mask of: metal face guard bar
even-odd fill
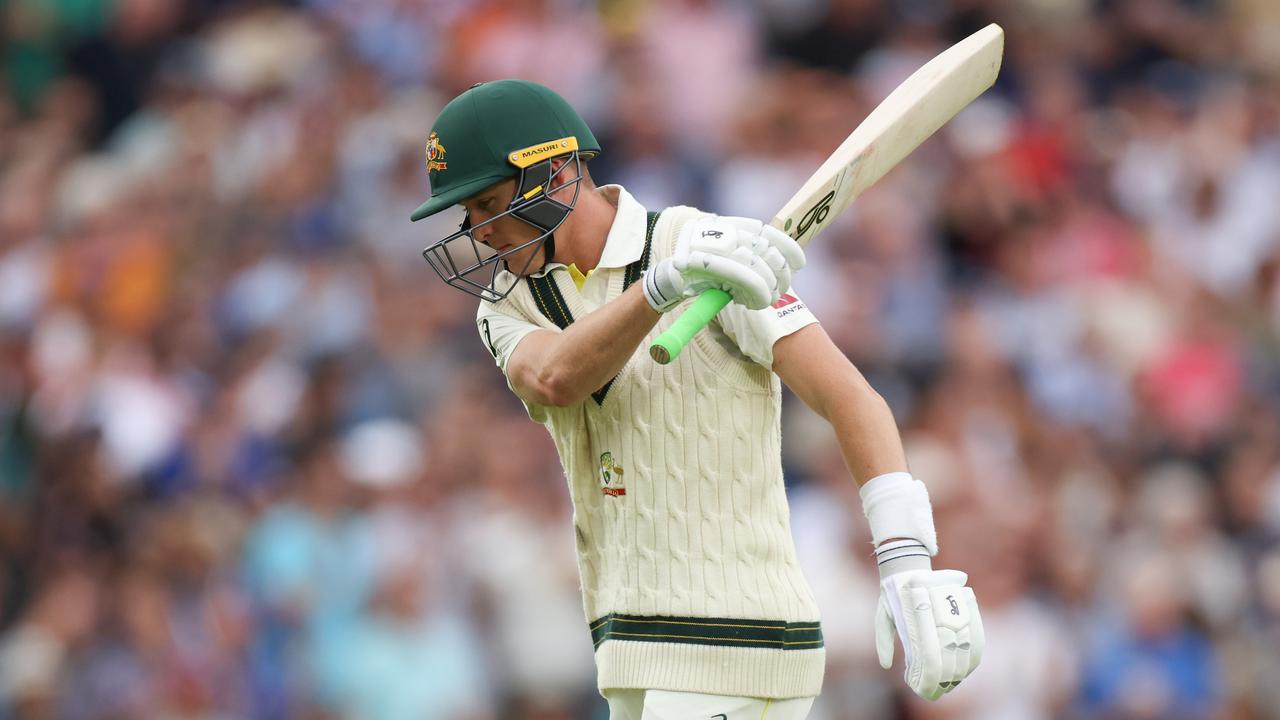
[[[530,273],[534,252],[518,271],[508,265],[506,258],[529,248],[545,246],[544,263],[549,262],[554,252],[553,234],[576,206],[581,190],[582,162],[578,152],[572,152],[569,160],[553,171],[552,158],[524,168],[519,176],[516,193],[505,211],[477,225],[471,225],[469,214],[464,217],[458,231],[430,245],[423,250],[423,255],[432,268],[447,284],[489,302],[497,302],[509,294],[517,282],[500,287],[500,270],[504,268],[520,278]],[[497,254],[487,245],[475,239],[474,231],[509,215],[515,217],[541,231],[538,237]],[[556,191],[572,185],[574,194],[567,205],[549,196],[551,181],[572,164],[577,176]]]

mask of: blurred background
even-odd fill
[[[823,423],[789,396],[783,428],[796,543],[822,606],[830,665],[813,719],[1280,719],[1280,4],[1272,0],[364,0],[0,0],[0,718],[604,719],[580,600],[564,480],[548,436],[524,416],[474,330],[474,299],[439,282],[418,252],[455,228],[456,215],[410,225],[409,212],[429,194],[422,149],[436,111],[476,81],[518,76],[550,84],[584,113],[606,150],[591,166],[597,180],[622,183],[650,208],[684,204],[766,219],[875,104],[930,55],[993,20],[1009,33],[999,84],[871,192],[811,247],[796,288],[899,415],[914,472],[932,488],[945,566],[967,569],[982,605],[989,645],[983,666],[944,702],[926,706],[876,665],[871,621],[878,588],[856,490]]]

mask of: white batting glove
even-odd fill
[[[953,689],[979,665],[986,640],[973,589],[966,587],[967,574],[956,570],[932,570],[930,557],[938,551],[930,504],[925,486],[904,472],[879,475],[861,488],[860,493],[877,548],[875,552],[881,576],[881,591],[875,623],[876,648],[880,665],[888,670],[893,664],[895,632],[903,646],[906,666],[904,680],[915,693],[927,700],[935,700]]]
[[[892,668],[896,633],[904,648],[906,668],[904,675],[905,682],[916,694],[927,700],[935,700],[953,689],[979,665],[984,647],[984,634],[976,599],[971,588],[966,587],[967,574],[956,570],[921,570],[903,571],[883,578],[875,625],[877,655],[881,666],[886,669]]]
[[[790,286],[792,272],[805,266],[804,254],[798,243],[781,231],[748,218],[722,217],[700,219],[686,224],[678,238],[674,254],[651,267],[645,274],[644,291],[649,304],[659,312],[666,312],[686,298],[717,287],[730,294],[734,301],[751,309],[762,309],[774,303]]]

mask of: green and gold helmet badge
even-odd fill
[[[444,145],[439,142],[439,138],[437,133],[434,131],[430,133],[426,147],[426,156],[428,172],[432,172],[447,169],[447,164],[444,160],[446,149]]]

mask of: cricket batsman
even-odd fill
[[[476,318],[480,337],[532,418],[546,427],[558,450],[571,494],[587,630],[594,640],[599,686],[614,720],[804,718],[821,688],[825,659],[818,607],[796,561],[780,459],[780,380],[834,428],[846,465],[860,489],[882,581],[875,640],[881,665],[891,667],[895,632],[905,651],[905,681],[915,693],[932,701],[957,686],[979,664],[984,636],[974,595],[963,572],[931,569],[938,545],[926,486],[909,474],[899,433],[888,406],[831,340],[790,286],[791,275],[805,265],[802,248],[787,235],[754,219],[717,216],[686,206],[646,210],[622,186],[594,184],[586,164],[602,150],[582,118],[554,91],[532,82],[504,80],[477,84],[443,108],[428,135],[426,157],[432,194],[411,216],[415,221],[460,204],[466,215],[458,231],[431,244],[423,253],[445,282],[481,298]],[[672,364],[659,366],[646,352],[649,343],[695,295],[709,288],[723,289],[733,300]]]

